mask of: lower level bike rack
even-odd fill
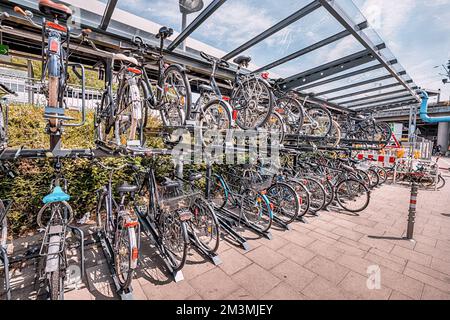
[[[218,210],[218,214],[223,217],[225,217],[224,216],[233,220],[236,222],[244,225],[251,230],[261,236],[266,238],[270,240],[272,240],[272,234],[268,231],[263,231],[257,226],[251,222],[245,220],[240,217],[230,210],[226,208],[223,208]]]
[[[10,286],[9,269],[9,262],[8,255],[5,248],[2,246],[0,246],[0,261],[3,263],[5,276],[4,280],[5,282],[5,286],[6,298],[7,300],[11,300],[11,290]]]
[[[126,291],[121,288],[118,278],[116,270],[114,265],[113,250],[111,244],[105,235],[103,231],[98,231],[97,234],[100,242],[109,267],[116,290],[117,293],[122,300],[133,300],[133,296],[132,289],[131,285]]]
[[[148,221],[148,220],[140,210],[135,210],[139,221],[143,231],[152,241],[155,245],[159,254],[166,266],[173,278],[175,282],[179,282],[185,279],[182,271],[174,271],[169,261],[169,257],[166,253],[164,248],[162,244],[158,239],[157,233],[156,229],[151,222]]]
[[[247,239],[246,239],[241,236],[233,229],[233,225],[235,225],[235,221],[229,218],[224,217],[217,213],[216,212],[221,231],[225,232],[228,236],[232,238],[246,251],[250,250],[250,246],[248,243]]]
[[[208,259],[216,266],[222,264],[222,260],[220,258],[218,254],[210,252],[206,250],[196,243],[195,238],[191,232],[189,231],[188,230],[190,241],[190,242],[194,247],[200,254]]]

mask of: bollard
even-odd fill
[[[414,227],[416,210],[417,199],[418,191],[418,185],[414,182],[412,182],[411,189],[411,194],[409,212],[408,218],[407,235],[407,239],[409,240],[413,240]]]

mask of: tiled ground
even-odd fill
[[[222,264],[217,267],[206,261],[195,251],[191,250],[188,263],[183,270],[185,281],[174,283],[161,266],[161,262],[152,248],[144,243],[141,266],[133,285],[135,299],[392,299],[450,299],[450,174],[446,172],[447,186],[439,192],[420,191],[415,229],[415,242],[404,240],[409,202],[409,188],[387,185],[373,191],[370,205],[362,214],[356,215],[336,211],[320,213],[320,217],[309,217],[309,224],[294,223],[290,231],[272,230],[273,240],[259,239],[252,233],[245,232],[254,239],[249,241],[251,248],[247,253],[223,240],[219,250]],[[66,293],[66,299],[118,299],[111,287],[109,274],[100,249],[94,246],[87,254],[87,284]],[[35,298],[30,275],[34,269],[33,265],[25,265],[22,270],[15,268],[13,278],[13,298]],[[367,284],[371,269],[379,269],[380,288],[369,290]],[[449,167],[450,160],[444,159],[441,163],[441,167]]]

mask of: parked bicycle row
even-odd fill
[[[96,191],[97,201],[95,215],[97,235],[99,240],[111,254],[111,263],[122,292],[129,290],[134,273],[139,266],[140,240],[142,232],[151,239],[170,272],[180,271],[185,264],[189,249],[194,245],[207,254],[216,254],[226,230],[220,220],[233,219],[240,225],[251,227],[254,232],[266,234],[274,224],[288,231],[288,224],[301,222],[306,215],[314,215],[319,211],[331,208],[353,212],[361,212],[368,206],[370,199],[370,190],[386,182],[385,170],[370,163],[364,170],[360,168],[363,162],[348,158],[344,160],[336,154],[315,153],[307,154],[291,151],[281,156],[281,163],[276,165],[261,158],[253,164],[235,165],[214,165],[206,172],[198,166],[187,165],[182,175],[158,175],[155,170],[161,157],[155,157],[151,165],[146,166],[136,165],[132,160],[120,166],[110,166],[96,159],[92,160],[94,165],[109,173],[107,184]],[[41,261],[38,272],[41,289],[48,293],[49,299],[63,299],[67,268],[66,243],[69,231],[79,235],[83,257],[83,232],[73,224],[74,213],[70,204],[71,197],[67,192],[70,181],[65,180],[62,159],[54,159],[55,176],[50,185],[50,193],[41,200],[44,204],[37,214],[37,224],[43,233],[39,254]],[[8,261],[6,253],[7,225],[7,212],[14,204],[4,199],[0,207],[2,226],[2,260],[8,276]],[[130,179],[117,185],[113,185],[113,176],[119,172],[125,172]]]
[[[318,103],[312,100],[313,94],[305,95],[293,90],[285,92],[280,84],[282,79],[271,80],[268,72],[253,73],[246,70],[251,60],[250,56],[239,56],[232,61],[238,68],[225,96],[216,80],[216,73],[219,68],[230,68],[230,63],[202,52],[201,57],[212,66],[209,83],[197,84],[196,88],[200,95],[196,102],[192,101],[192,90],[187,71],[182,65],[168,64],[164,56],[164,41],[173,34],[172,28],[162,27],[156,36],[159,41],[158,47],[148,44],[139,36],[134,36],[128,46],[121,45],[119,51],[113,52],[101,48],[89,38],[92,31],[87,28],[72,34],[66,23],[72,12],[65,6],[52,6],[46,1],[39,1],[39,8],[44,16],[51,17],[52,21],[43,20],[41,25],[36,23],[31,12],[15,7],[15,12],[26,18],[31,25],[42,30],[43,43],[42,58],[42,92],[48,98],[44,116],[48,123],[46,130],[53,138],[55,144],[64,126],[82,126],[85,122],[85,95],[82,95],[81,121],[65,115],[67,104],[64,99],[68,86],[68,69],[72,68],[84,89],[85,85],[84,65],[69,62],[71,44],[91,46],[102,57],[95,66],[106,83],[101,101],[95,111],[95,137],[98,144],[115,148],[120,147],[143,148],[145,144],[148,118],[152,110],[158,112],[164,128],[196,127],[202,134],[207,130],[219,132],[231,129],[249,130],[266,129],[279,135],[280,142],[292,147],[307,145],[336,147],[340,145],[348,146],[353,144],[383,146],[391,139],[391,128],[386,124],[377,122],[372,116],[351,114],[333,115],[324,103]],[[150,78],[146,65],[157,63],[156,81]],[[6,122],[0,118],[1,131],[5,131]],[[6,133],[1,133],[2,144],[6,144]],[[9,14],[1,14],[1,20],[9,20]],[[200,134],[203,145],[207,143]]]

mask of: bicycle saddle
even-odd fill
[[[135,185],[131,185],[126,182],[123,182],[122,184],[117,187],[117,192],[122,193],[134,193],[138,191],[139,191],[139,187]]]
[[[252,59],[251,58],[250,56],[239,56],[233,60],[233,62],[241,66],[248,67],[248,65]]]
[[[200,180],[203,176],[201,173],[191,173],[189,176],[189,181],[191,182]]]
[[[160,38],[164,40],[164,39],[168,38],[173,35],[173,29],[164,26],[160,28],[158,34],[157,33],[156,38]]]
[[[59,3],[56,3],[50,0],[40,0],[39,3],[39,10],[44,14],[53,18],[64,20],[68,20],[71,17],[72,13],[71,9],[64,5]]]
[[[64,192],[60,186],[56,186],[51,193],[47,195],[43,198],[43,204],[52,203],[64,201],[69,201],[71,196]]]
[[[181,187],[181,185],[179,181],[175,181],[169,178],[165,177],[164,179],[165,179],[161,184],[162,187],[169,188],[176,188]]]
[[[311,92],[307,94],[309,96],[307,97],[313,98],[317,95],[313,92]]]
[[[211,86],[203,84],[199,85],[198,87],[201,93],[202,92],[213,92],[213,88]]]
[[[132,65],[139,66],[139,63],[136,58],[127,56],[121,53],[119,53],[114,55],[114,60],[126,61],[127,62],[131,63]]]

